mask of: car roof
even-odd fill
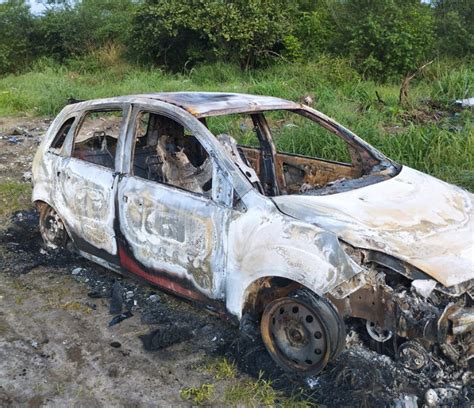
[[[115,102],[121,100],[130,102],[130,99],[136,98],[154,100],[169,103],[184,109],[198,118],[202,117],[223,115],[235,113],[254,112],[277,109],[298,109],[302,107],[301,104],[275,97],[246,94],[213,92],[164,92],[162,93],[153,93],[124,96],[116,98],[104,99],[104,102],[111,101]]]

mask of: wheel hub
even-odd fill
[[[270,334],[277,348],[277,352],[281,354],[294,365],[302,367],[306,369],[316,366],[325,358],[327,347],[327,339],[323,334],[325,330],[315,312],[303,304],[292,300],[288,300],[274,308],[271,312],[270,317]]]
[[[301,323],[297,321],[293,320],[288,323],[288,327],[284,329],[289,343],[294,347],[302,347],[308,344],[308,335],[307,331]]]

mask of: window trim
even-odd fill
[[[68,150],[68,157],[100,167],[114,172],[118,167],[118,159],[123,153],[123,142],[121,142],[125,137],[126,135],[129,117],[129,105],[122,104],[115,104],[93,105],[87,107],[76,113],[76,123],[71,129],[73,132]],[[115,154],[113,160],[113,168],[92,162],[73,156],[75,141],[79,131],[81,129],[85,119],[89,113],[100,112],[110,112],[112,111],[121,112],[121,119],[119,127],[119,132]]]
[[[153,109],[153,107],[146,107],[142,105],[135,105],[134,108],[133,118],[131,122],[133,126],[129,126],[132,133],[131,140],[131,147],[126,149],[131,153],[128,161],[129,165],[128,176],[151,183],[168,187],[179,191],[183,191],[192,195],[211,201],[216,204],[218,204],[214,199],[214,185],[210,188],[211,195],[207,196],[202,193],[195,192],[176,185],[158,181],[150,180],[134,174],[133,170],[136,144],[136,135],[138,128],[140,115],[144,113],[153,114],[165,117],[174,121],[183,127],[185,131],[187,130],[192,132],[192,130],[178,118],[174,117],[171,115]],[[192,135],[198,142],[206,152],[209,159],[212,165],[212,178],[214,178],[214,174],[216,170],[217,164],[214,157],[203,144],[200,138],[196,136],[193,132]]]

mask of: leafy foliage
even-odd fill
[[[461,57],[474,54],[474,3],[469,0],[460,0],[456,1],[448,0],[437,0],[435,4],[436,6],[434,10],[436,25],[436,34],[437,48],[441,54],[445,55]]]
[[[8,0],[4,3],[0,3],[0,73],[20,71],[31,62],[35,55],[32,51],[33,45],[32,37],[34,30],[34,22],[28,7],[24,2],[12,0]]]
[[[359,27],[353,33],[353,37],[349,44],[349,51],[362,66],[364,71],[370,76],[385,79],[392,74],[404,74],[417,68],[431,54],[433,39],[433,20],[428,6],[412,0],[395,2],[391,0],[379,1],[379,10],[365,7],[361,4],[357,9],[362,13]]]
[[[469,59],[474,53],[474,2],[469,0],[433,0],[429,3],[421,0],[299,0],[292,2],[278,0],[46,0],[47,10],[39,15],[32,15],[26,0],[8,0],[0,3],[0,73],[26,71],[37,58],[52,58],[61,63],[80,65],[80,70],[89,69],[96,71],[103,68],[101,54],[107,54],[106,63],[126,59],[132,64],[160,67],[177,72],[189,72],[195,66],[219,62],[236,63],[242,70],[290,62],[314,61],[328,55],[334,58],[350,59],[352,65],[362,77],[382,81],[393,80],[398,81],[430,59],[446,56]]]
[[[41,16],[37,20],[36,35],[38,39],[38,49],[40,54],[53,57],[60,61],[79,55],[85,54],[108,43],[123,43],[127,37],[135,4],[130,0],[83,0],[72,5],[66,2],[63,6],[50,8]]]
[[[190,63],[222,59],[239,62],[243,68],[257,65],[282,48],[284,36],[291,30],[288,15],[290,8],[284,0],[251,0],[221,1],[209,0],[189,1],[172,0],[164,2],[153,0],[148,0],[140,7],[135,15],[130,42],[130,46],[141,60],[162,64],[176,70]]]

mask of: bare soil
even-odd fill
[[[438,399],[435,405],[469,407],[473,398],[471,373],[456,368],[435,354],[432,363],[421,372],[411,372],[389,357],[371,351],[350,326],[347,348],[336,362],[332,363],[319,377],[299,378],[284,373],[274,366],[262,343],[256,323],[248,319],[242,332],[229,323],[191,304],[176,299],[135,279],[125,278],[85,260],[67,250],[51,251],[43,247],[37,226],[38,215],[26,201],[23,209],[1,220],[0,239],[0,407],[21,406],[40,407],[71,406],[86,407],[119,406],[192,406],[192,402],[184,400],[179,393],[183,388],[209,383],[215,384],[215,396],[206,405],[218,406],[229,405],[224,393],[229,386],[260,376],[272,380],[273,387],[290,396],[298,392],[303,401],[330,407],[351,406],[393,406],[406,407],[427,404],[426,394],[431,388]],[[50,120],[41,118],[0,118],[0,183],[11,182],[27,183],[33,155]],[[236,364],[238,371],[237,379],[216,379],[205,367],[208,362],[224,356]]]

